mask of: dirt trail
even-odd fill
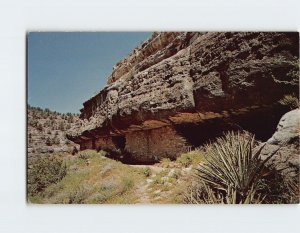
[[[169,178],[173,176],[174,174],[178,173],[182,174],[186,174],[190,172],[192,168],[191,166],[187,168],[166,168],[155,165],[128,165],[135,168],[143,169],[148,168],[151,170],[151,175],[149,176],[144,180],[140,183],[136,191],[136,193],[139,199],[137,203],[144,204],[159,203],[159,200],[161,200],[161,198],[167,198],[175,184],[169,181]],[[165,189],[160,186],[162,185],[154,185],[153,187],[152,183],[158,179],[166,182],[165,185],[168,185],[169,189]],[[159,174],[163,171],[167,171],[162,175],[163,174]]]
[[[151,177],[150,178],[146,180],[141,182],[141,183],[136,191],[139,198],[139,204],[150,204],[151,202],[150,196],[149,196],[148,192],[148,188],[151,181],[149,183],[149,180],[152,180]],[[153,165],[129,165],[129,166],[137,168],[142,168],[140,169],[146,168],[150,168],[152,173],[155,174],[156,174],[164,170],[164,168]]]
[[[136,189],[137,194],[139,197],[139,202],[137,203],[142,204],[150,204],[151,202],[150,198],[148,194],[148,186],[149,184],[147,182],[143,181],[139,186],[137,190]]]

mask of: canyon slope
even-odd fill
[[[299,34],[292,32],[154,32],[151,37],[135,49],[126,57],[115,65],[105,87],[97,94],[83,103],[80,118],[68,132],[67,138],[80,145],[80,149],[90,149],[105,150],[122,160],[143,163],[150,163],[166,158],[174,159],[181,153],[204,144],[220,135],[227,130],[246,130],[256,135],[258,140],[267,141],[275,131],[277,124],[282,115],[290,110],[288,106],[280,105],[280,100],[286,96],[299,96]]]
[[[42,109],[38,107],[33,107],[28,104],[27,113],[27,123],[28,121],[27,130],[28,141],[27,144],[28,160],[28,164],[31,164],[34,159],[38,156],[43,155],[48,155],[54,153],[70,153],[74,150],[74,146],[77,150],[78,145],[67,139],[65,135],[65,131],[71,128],[78,120],[78,116],[70,113],[64,114],[52,111],[48,109]]]

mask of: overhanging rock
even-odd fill
[[[253,132],[265,139],[269,138],[274,131],[277,123],[281,116],[288,110],[277,103],[285,94],[293,94],[298,96],[299,82],[299,33],[271,33],[245,32],[241,33],[191,32],[162,32],[154,34],[125,58],[116,64],[112,73],[108,78],[108,84],[96,95],[84,103],[84,107],[81,111],[81,122],[68,133],[68,138],[81,145],[81,149],[103,149],[118,153],[122,156],[141,162],[157,161],[164,157],[175,158],[181,153],[192,146],[198,146],[215,136],[219,136],[223,131],[243,128]]]

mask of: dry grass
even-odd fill
[[[56,203],[73,204],[96,203],[120,203],[124,204],[129,203],[135,203],[139,200],[135,194],[134,190],[144,177],[143,172],[139,169],[132,168],[119,162],[104,157],[104,152],[86,151],[82,152],[80,156],[68,156],[64,158],[67,166],[68,174],[58,183],[51,185],[37,195],[28,197],[31,203]]]
[[[133,204],[142,202],[171,204],[180,203],[261,203],[299,203],[299,194],[298,183],[294,181],[287,181],[276,172],[270,177],[260,177],[261,167],[265,167],[265,162],[260,160],[259,156],[252,152],[253,140],[249,137],[245,137],[241,135],[227,135],[227,137],[220,139],[204,148],[182,154],[175,162],[165,158],[156,166],[131,166],[105,157],[105,152],[89,150],[81,151],[75,156],[64,154],[59,157],[66,166],[67,174],[62,179],[50,184],[42,190],[29,196],[29,202],[34,203],[94,204]]]
[[[205,152],[199,149],[193,151],[191,151],[187,153],[182,154],[181,156],[177,158],[176,162],[182,166],[184,167],[188,167],[192,165],[195,166],[199,165],[199,164],[204,162],[205,160]]]

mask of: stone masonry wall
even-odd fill
[[[93,149],[92,140],[83,140],[85,141],[81,141],[80,146],[80,150],[91,149]]]
[[[177,133],[173,128],[169,127],[164,127],[145,131],[139,131],[131,132],[126,134],[126,151],[130,153],[133,159],[140,161],[147,162],[154,161],[158,161],[163,158],[168,158],[175,159],[180,154],[185,151],[186,147],[186,141],[180,136]]]
[[[188,145],[185,139],[178,134],[176,130],[169,126],[168,126],[155,129],[135,131],[126,133],[125,137],[126,139],[126,143],[125,148],[120,148],[113,140],[112,136],[106,137],[100,137],[100,138],[82,141],[80,145],[80,150],[89,149],[99,149],[112,152],[117,152],[120,156],[126,153],[130,155],[130,159],[134,161],[145,162],[149,162],[158,161],[164,158],[176,159],[181,153],[185,152]]]
[[[97,138],[95,141],[95,149],[100,149],[110,151],[118,151],[118,149],[114,143],[113,142],[111,137],[100,137],[102,138]]]
[[[110,151],[118,151],[118,149],[114,143],[113,142],[111,137],[99,137],[101,138],[92,139],[83,141],[80,145],[80,149],[82,150],[87,149],[100,149]]]

